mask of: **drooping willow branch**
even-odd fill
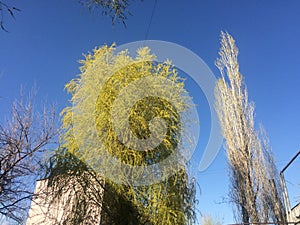
[[[15,13],[21,10],[13,6],[11,6],[8,4],[2,1],[0,1],[0,28],[5,31],[8,32],[8,31],[4,25],[4,22],[6,15],[10,15],[14,20],[15,18]]]

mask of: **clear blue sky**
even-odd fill
[[[276,158],[278,169],[282,168],[300,147],[300,20],[300,1],[296,0],[281,1],[277,0],[204,0],[190,0],[186,1],[172,0],[158,0],[149,32],[148,39],[153,39],[174,42],[190,49],[200,56],[208,65],[216,76],[220,76],[214,64],[220,46],[219,42],[221,30],[228,31],[235,38],[240,51],[240,67],[248,88],[250,97],[256,104],[256,121],[263,124],[269,136]],[[133,16],[129,17],[126,30],[121,24],[112,27],[109,18],[95,14],[91,15],[75,1],[58,0],[44,1],[29,0],[25,1],[12,0],[11,4],[23,10],[16,14],[16,21],[6,16],[5,24],[10,33],[0,32],[0,101],[0,116],[1,120],[8,111],[9,104],[18,96],[21,84],[30,89],[35,82],[39,88],[40,100],[47,98],[49,101],[56,102],[59,110],[67,105],[68,94],[63,90],[65,83],[79,73],[77,60],[82,59],[82,53],[86,53],[95,47],[115,42],[119,45],[130,42],[144,39],[152,11],[154,0],[149,0],[142,2],[136,0],[130,8]],[[226,158],[222,150],[215,161],[208,170],[197,174],[198,181],[202,190],[202,194],[198,195],[199,203],[198,207],[204,214],[209,212],[214,216],[218,216],[225,224],[234,222],[231,211],[231,206],[227,204],[218,204],[226,195],[228,188],[228,182],[226,174]],[[299,159],[289,177],[294,188],[300,182],[298,170],[300,165]],[[205,112],[205,105],[202,98],[198,96],[197,91],[190,85],[191,92],[195,100],[199,105],[198,110]],[[201,121],[205,121],[205,113],[199,117]]]

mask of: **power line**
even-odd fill
[[[158,0],[155,0],[155,2],[152,10],[150,19],[146,32],[145,36],[145,40],[147,40],[149,33],[153,18],[157,3]]]
[[[300,156],[300,149],[296,154],[288,163],[282,170],[280,173],[280,174],[284,173],[284,172],[291,164],[298,156],[299,154]]]

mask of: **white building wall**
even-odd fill
[[[295,224],[300,224],[300,203],[298,204],[294,207],[292,209],[288,214],[288,221],[291,222],[295,222]]]
[[[72,187],[66,187],[66,191],[56,203],[49,205],[49,197],[51,194],[47,188],[47,184],[48,180],[39,180],[36,185],[35,192],[35,196],[32,201],[26,225],[58,225],[63,223],[61,223],[65,210],[69,209],[68,205],[72,204],[73,198],[76,188],[76,183],[72,183]],[[96,207],[91,204],[89,211],[92,215],[88,215],[93,217],[94,224],[100,224],[101,214],[101,207]],[[99,190],[102,192],[103,194],[103,190]],[[84,224],[86,223],[81,223]]]

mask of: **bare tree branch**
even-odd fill
[[[34,94],[25,99],[24,94],[21,94],[21,97],[19,101],[15,101],[12,107],[11,118],[8,119],[4,125],[0,125],[0,210],[0,214],[10,218],[20,223],[21,223],[28,208],[26,200],[30,199],[34,195],[32,190],[35,179],[39,174],[42,154],[46,151],[56,135],[57,131],[55,128],[55,113],[53,108],[48,109],[44,108],[44,112],[40,115],[34,111]]]

